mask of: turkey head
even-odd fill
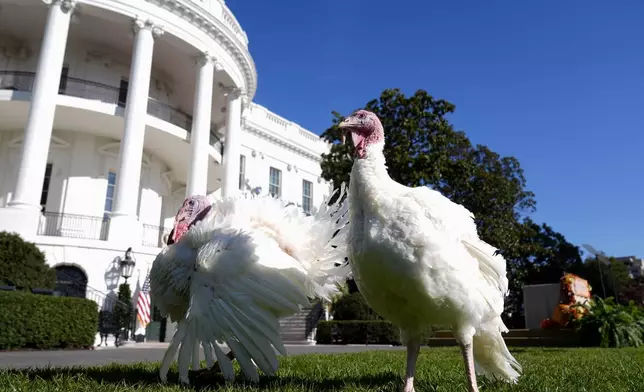
[[[364,158],[366,154],[366,147],[372,144],[377,143],[384,142],[384,129],[378,117],[372,112],[365,110],[358,110],[352,115],[344,119],[338,126],[339,128],[344,129],[350,132],[355,149],[355,155],[359,158]]]
[[[176,242],[196,223],[203,219],[212,207],[206,196],[197,195],[186,198],[182,206],[179,210],[175,218],[174,226],[169,235],[167,243],[168,246]]]

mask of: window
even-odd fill
[[[243,191],[245,188],[245,157],[244,155],[240,155],[240,162],[239,183],[239,189]]]
[[[126,105],[128,91],[129,83],[127,79],[123,78],[122,78],[120,82],[118,97],[118,106],[121,107],[125,107]]]
[[[104,218],[108,218],[109,214],[112,210],[113,204],[114,193],[116,182],[116,172],[109,170],[107,181],[108,180],[105,200],[104,213]]]
[[[274,197],[281,197],[281,170],[271,167],[270,166],[269,179],[269,194]]]
[[[302,207],[304,212],[308,214],[310,214],[311,210],[312,200],[312,185],[311,181],[303,180],[302,185]]]
[[[44,210],[46,206],[48,197],[48,193],[50,185],[52,171],[53,165],[52,163],[48,163],[46,166],[45,174],[41,193],[41,197],[40,202],[41,208],[44,212]]]
[[[59,85],[59,94],[64,94],[66,89],[68,78],[69,69],[68,65],[64,65],[62,69],[61,74]]]

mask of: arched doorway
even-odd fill
[[[79,268],[74,266],[64,265],[55,267],[56,275],[56,291],[60,293],[60,295],[65,296],[82,298],[86,298],[86,294],[88,279],[85,273]]]

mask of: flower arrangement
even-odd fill
[[[571,320],[579,320],[588,314],[589,310],[592,305],[591,294],[591,287],[586,280],[574,274],[568,273],[564,273],[561,279],[562,298],[561,303],[556,306],[553,313],[552,319],[548,318],[542,321],[540,325],[542,329],[555,328],[564,328],[569,326]],[[587,305],[585,306],[577,306],[579,305]]]

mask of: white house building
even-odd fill
[[[141,284],[172,225],[173,218],[186,196],[215,192],[226,197],[256,191],[269,192],[301,206],[306,211],[329,194],[330,185],[321,178],[320,159],[329,146],[316,135],[252,102],[257,86],[257,72],[248,48],[248,37],[223,0],[0,0],[0,230],[12,231],[37,244],[46,254],[47,262],[58,270],[61,288],[69,277],[86,282],[87,289],[77,295],[100,299],[115,292],[121,279],[118,260],[130,246],[137,265],[129,283]]]

